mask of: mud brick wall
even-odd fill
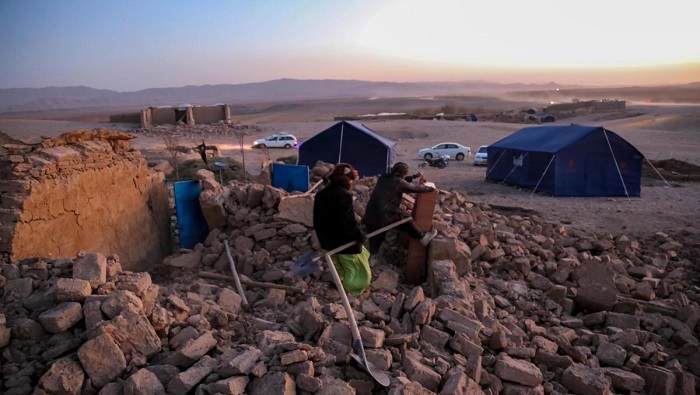
[[[98,252],[107,255],[118,254],[127,270],[143,270],[158,262],[170,252],[168,202],[163,173],[152,172],[139,152],[130,148],[129,139],[131,135],[101,130],[73,132],[45,141],[39,147],[20,146],[12,147],[9,155],[0,156],[0,252],[5,260],[17,260],[30,257],[65,258],[73,257],[81,250]]]
[[[171,125],[176,123],[176,114],[174,108],[152,108],[151,111],[151,121],[150,119],[152,125],[171,124]]]
[[[192,109],[194,121],[197,124],[217,123],[226,120],[226,113],[224,104],[219,106],[201,106],[193,107]]]

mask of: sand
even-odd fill
[[[484,181],[486,168],[474,166],[470,157],[463,161],[451,161],[446,169],[426,168],[424,174],[441,189],[455,190],[464,193],[469,201],[490,204],[495,210],[510,214],[537,215],[555,222],[613,235],[624,233],[631,235],[648,236],[658,232],[687,232],[698,235],[697,226],[700,221],[700,183],[675,182],[667,183],[643,178],[641,198],[557,198],[535,194],[530,191]],[[700,166],[700,106],[670,105],[630,105],[627,112],[618,114],[604,113],[592,114],[556,123],[604,126],[625,138],[642,152],[648,159],[655,160],[674,158]],[[417,150],[442,142],[451,141],[470,146],[475,154],[479,146],[492,143],[526,125],[508,123],[404,120],[362,122],[367,126],[384,136],[397,141],[398,159],[409,163],[415,170],[420,160],[417,156]],[[136,125],[86,123],[78,122],[0,119],[0,130],[17,139],[36,140],[38,136],[53,136],[71,130],[101,127],[127,131]],[[249,137],[247,144],[258,138],[265,137],[275,131],[287,131],[295,134],[300,141],[304,141],[333,124],[333,120],[298,122],[298,116],[284,118],[278,114],[266,118],[257,113],[256,120],[266,131]],[[151,159],[168,156],[161,138],[138,136],[132,143]],[[208,136],[205,143],[218,145],[224,155],[231,156],[240,161],[241,155],[235,139],[231,137]],[[258,174],[264,155],[264,151],[246,149],[246,161],[249,173]],[[296,154],[296,150],[272,149],[268,151],[273,159]],[[194,146],[200,143],[202,137],[182,138],[181,145]],[[631,117],[621,117],[626,114],[641,114]],[[285,118],[294,122],[284,122]]]

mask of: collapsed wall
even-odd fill
[[[101,129],[90,131],[74,131],[45,141],[38,146],[16,145],[4,145],[10,154],[0,156],[0,199],[2,206],[0,213],[0,252],[5,260],[18,260],[30,257],[66,258],[73,257],[81,250],[95,251],[107,255],[118,255],[128,270],[142,270],[160,261],[170,250],[169,221],[167,193],[163,174],[149,171],[145,160],[138,151],[131,149],[129,142],[135,136]]]

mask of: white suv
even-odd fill
[[[252,147],[255,148],[283,148],[288,149],[296,146],[297,142],[297,138],[293,135],[286,133],[276,133],[264,139],[255,140]]]

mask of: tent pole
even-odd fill
[[[616,167],[618,173],[620,177],[621,182],[623,186],[625,194],[627,197],[629,202],[631,203],[631,200],[625,184],[624,179],[622,175],[616,159],[615,155],[608,137],[606,129],[603,128],[603,132],[607,142]]]
[[[516,168],[518,166],[516,163],[508,174],[501,182],[501,184],[503,184],[513,172]],[[527,152],[523,155],[522,159],[524,160],[528,153]]]
[[[546,173],[549,168],[555,157],[555,155],[553,155],[548,164],[548,165],[542,174],[536,186],[533,190],[530,196],[531,199],[537,189]]]
[[[342,149],[343,145],[344,129],[344,120],[343,123],[341,125],[341,135],[340,142],[338,159],[338,163],[341,163]]]
[[[646,159],[648,163],[665,183],[667,186],[673,190],[672,186],[671,186],[658,170],[645,155],[645,159]],[[678,197],[681,201],[683,200],[679,193],[674,190],[674,191]]]

